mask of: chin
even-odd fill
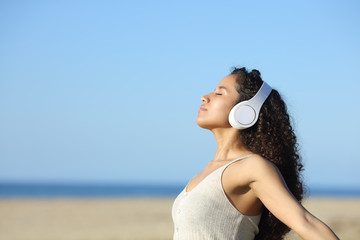
[[[204,129],[208,129],[209,130],[213,129],[213,127],[205,125],[197,124],[198,126]]]
[[[200,127],[206,129],[210,129],[208,130],[212,129],[210,125],[205,121],[201,121],[201,120],[197,118],[196,120],[196,124]]]
[[[196,120],[197,125],[202,128],[206,129],[211,130],[215,128],[224,128],[230,126],[230,124],[222,124],[214,123],[214,122],[212,123],[208,121],[202,120],[198,118]]]
[[[209,122],[211,121],[207,121],[204,119],[202,119],[198,117],[196,119],[196,124],[200,127],[206,129],[211,130],[215,128],[227,128],[231,127],[230,123],[226,120],[221,120],[214,122],[216,121]]]

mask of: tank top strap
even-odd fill
[[[225,168],[231,164],[235,162],[243,159],[251,156],[255,154],[250,154],[245,156],[244,156],[233,160],[223,166]]]

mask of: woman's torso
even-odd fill
[[[235,162],[250,156],[251,155],[236,159],[218,168],[209,174],[204,178],[194,187],[188,193],[186,186],[173,203],[172,215],[174,223],[174,240],[179,239],[183,240],[188,239],[196,240],[197,239],[218,239],[231,240],[229,239],[244,240],[253,239],[258,231],[258,224],[260,220],[261,214],[254,216],[248,216],[243,214],[231,203],[226,195],[221,181],[222,175],[226,167]]]

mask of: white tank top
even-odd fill
[[[215,170],[206,177],[193,189],[186,193],[187,185],[174,201],[172,209],[172,216],[174,224],[174,240],[245,240],[252,240],[259,231],[258,226],[262,214],[255,216],[248,216],[241,213],[234,207],[225,194],[222,186],[221,179],[224,169],[232,163],[252,155],[252,154],[236,159]]]

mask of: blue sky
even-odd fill
[[[360,5],[357,1],[216,1],[2,1],[0,7],[0,181],[21,181],[83,183],[157,183],[184,184],[214,158],[216,143],[211,132],[198,127],[195,122],[201,96],[213,90],[220,80],[228,74],[232,66],[243,66],[260,70],[264,80],[281,93],[287,104],[297,133],[305,167],[305,182],[310,186],[360,187],[360,159],[358,154],[360,130],[359,84],[360,54]]]

